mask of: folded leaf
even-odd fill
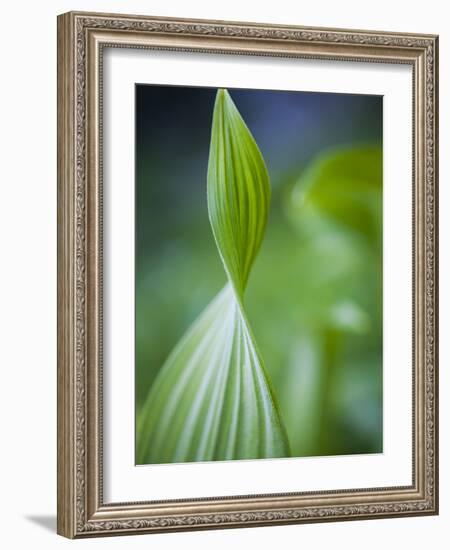
[[[226,270],[237,291],[241,295],[245,288],[250,270],[261,244],[267,220],[270,197],[270,187],[268,173],[262,156],[251,134],[226,90],[219,90],[214,111],[208,170],[208,210],[213,233]]]
[[[289,456],[288,440],[271,387],[245,313],[243,304],[244,292],[253,263],[261,244],[266,224],[270,199],[269,179],[262,155],[227,91],[218,90],[214,110],[208,170],[208,212],[217,247],[229,280],[222,290],[192,325],[165,362],[151,389],[138,420],[137,433],[137,463],[158,463],[280,457]]]

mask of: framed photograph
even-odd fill
[[[437,150],[438,41],[437,36],[72,12],[58,17],[58,533],[71,538],[80,537],[435,514],[438,510],[437,327]]]

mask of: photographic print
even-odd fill
[[[135,339],[136,464],[152,464],[378,453],[383,452],[382,391],[382,166],[383,103],[382,96],[263,90],[164,86],[137,84],[135,91],[136,150]]]

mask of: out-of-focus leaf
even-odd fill
[[[298,215],[309,208],[317,209],[327,216],[352,230],[364,234],[372,244],[379,245],[381,240],[382,190],[382,152],[380,147],[364,147],[336,151],[324,154],[317,158],[308,168],[295,185],[292,196]]]
[[[215,239],[229,282],[193,324],[168,358],[155,381],[139,417],[137,431],[137,463],[154,463],[282,457],[289,456],[288,440],[271,387],[245,313],[243,303],[244,292],[252,264],[260,247],[267,219],[270,191],[268,175],[261,153],[227,92],[219,89],[214,110],[208,173],[208,210]]]
[[[314,331],[305,329],[298,333],[295,343],[289,350],[290,352],[286,359],[286,364],[282,365],[283,375],[279,382],[278,394],[283,407],[283,416],[287,429],[291,428],[289,432],[289,439],[294,456],[310,456],[317,452],[320,430],[320,423],[323,403],[320,397],[324,375],[323,353],[320,346],[321,342]]]
[[[370,328],[370,318],[366,312],[357,304],[354,302],[347,300],[348,301],[337,302],[330,308],[329,315],[329,322],[332,327],[343,332],[346,332],[358,334],[365,334]]]
[[[337,454],[351,452],[367,445],[363,439],[347,440],[348,420],[343,420],[342,387],[352,388],[353,384],[349,364],[359,364],[362,378],[380,378],[380,343],[382,275],[382,155],[380,147],[357,147],[324,152],[313,161],[289,190],[285,198],[285,211],[302,244],[303,271],[308,270],[301,288],[305,315],[309,316],[304,323],[311,332],[311,338],[321,343],[314,377],[304,377],[302,391],[308,391],[309,401],[307,412],[301,406],[290,403],[288,407],[282,399],[293,454]],[[357,418],[360,414],[360,401],[349,390],[347,406]],[[306,414],[314,414],[315,425],[314,436],[308,439],[308,431],[304,429]],[[366,396],[366,407],[378,404],[379,394],[373,388]],[[366,362],[366,357],[372,353],[379,361]],[[299,371],[304,374],[309,372],[305,365],[298,364]],[[300,426],[299,434],[292,420],[295,414]],[[381,448],[379,438],[370,451]],[[368,441],[373,440],[374,430],[368,437]],[[314,300],[314,304],[308,303],[308,295]],[[309,318],[318,320],[314,326]],[[376,417],[374,425],[380,420]]]

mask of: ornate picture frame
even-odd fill
[[[58,526],[58,533],[69,538],[204,529],[438,514],[438,269],[438,162],[438,37],[432,35],[295,27],[246,23],[71,12],[58,16]],[[199,499],[153,500],[150,493],[146,502],[105,503],[103,497],[103,317],[103,222],[102,94],[103,54],[105,48],[126,48],[224,54],[402,64],[412,66],[413,84],[412,124],[413,136],[411,197],[413,213],[412,227],[413,319],[411,351],[413,411],[412,419],[412,484],[402,486],[263,494]]]

